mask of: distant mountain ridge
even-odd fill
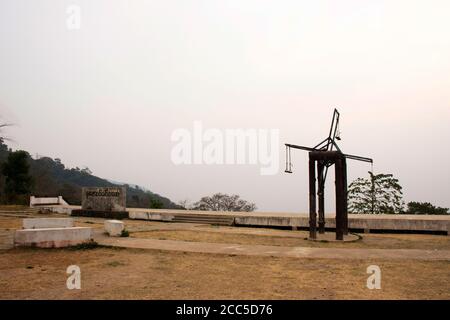
[[[125,186],[127,191],[127,207],[144,208],[157,207],[171,209],[182,209],[182,207],[176,204],[169,199],[139,186],[122,183],[116,183],[106,179],[94,176],[91,171],[87,168],[82,169],[78,168],[66,168],[60,159],[53,159],[49,157],[42,157],[38,159],[33,159],[29,155],[30,173],[34,180],[33,195],[38,196],[57,196],[61,195],[69,204],[76,205],[81,205],[81,187],[104,187]],[[0,139],[0,165],[5,161],[11,151]],[[0,174],[0,190],[4,189],[5,177]]]
[[[146,192],[151,192],[150,190],[142,186],[137,185],[135,184],[131,184],[123,182],[111,180],[109,179],[105,179],[109,182],[113,184],[123,186],[127,185],[131,187],[132,188],[137,188],[142,190]]]

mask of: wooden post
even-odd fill
[[[343,168],[342,157],[338,157],[335,162],[336,192],[336,240],[343,240],[344,232],[344,226],[345,220],[344,222],[345,216],[344,218],[345,210],[344,208],[345,204],[345,194],[344,181]]]
[[[318,175],[318,217],[319,233],[324,235],[325,231],[325,227],[324,206],[324,182],[323,175],[324,171],[325,161],[317,161]]]
[[[310,210],[309,224],[310,226],[310,238],[312,239],[316,239],[316,186],[315,161],[310,152],[309,157],[309,196],[310,204],[309,202]]]
[[[344,211],[343,215],[344,219],[344,235],[348,235],[348,188],[347,173],[347,169],[346,158],[344,157],[342,158],[343,170],[343,175],[344,195]]]

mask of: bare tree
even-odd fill
[[[178,205],[187,210],[193,210],[193,205],[190,200],[186,199],[184,200],[182,200],[177,203]]]
[[[10,123],[4,123],[0,124],[0,137],[1,141],[7,141],[11,140],[11,139],[5,136],[4,135],[4,130],[7,126],[8,127],[13,125]]]
[[[214,194],[214,195],[201,198],[200,201],[195,203],[193,208],[194,210],[217,211],[235,211],[250,212],[256,210],[256,205],[240,198],[240,196],[236,195],[230,195],[219,193]]]

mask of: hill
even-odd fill
[[[69,204],[76,205],[81,205],[81,187],[104,187],[125,186],[127,190],[127,207],[145,208],[156,207],[171,209],[182,209],[182,206],[177,205],[167,198],[135,185],[115,183],[108,180],[93,175],[89,169],[71,168],[66,168],[60,159],[53,159],[49,157],[42,157],[38,159],[34,159],[30,156],[27,157],[30,165],[30,173],[33,178],[33,189],[32,194],[36,196],[56,196],[61,195]],[[0,138],[0,166],[7,158],[11,150]],[[0,193],[4,188],[5,178],[0,172]]]

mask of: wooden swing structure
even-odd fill
[[[317,239],[316,179],[317,180],[318,212],[318,227],[320,235],[325,233],[324,196],[325,183],[329,167],[335,164],[335,171],[336,213],[336,240],[344,240],[344,235],[348,235],[348,217],[347,194],[347,159],[373,163],[373,159],[364,157],[346,154],[342,152],[336,142],[341,140],[339,128],[339,123],[340,113],[335,108],[328,137],[314,147],[308,147],[290,144],[285,144],[286,148],[286,173],[292,173],[291,149],[297,149],[309,152],[309,235],[310,239]],[[316,175],[316,163],[317,165],[317,178]]]

